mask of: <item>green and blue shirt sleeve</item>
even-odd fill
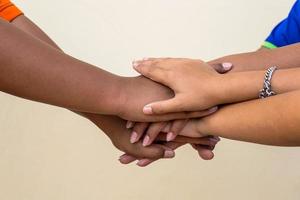
[[[300,42],[300,1],[298,0],[297,0],[293,6],[287,18],[286,18],[282,21],[273,29],[271,33],[265,41],[262,46],[269,49],[272,49],[289,45]]]

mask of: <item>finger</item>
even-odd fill
[[[198,151],[199,156],[204,160],[210,160],[214,158],[214,154],[212,150],[211,149],[212,147],[204,145],[192,145],[193,148]]]
[[[209,137],[196,138],[192,138],[179,135],[175,138],[174,142],[185,143],[195,144],[206,145],[210,146],[212,145],[216,145],[220,140],[217,141],[217,140],[209,136]],[[159,136],[159,139],[164,139],[164,136]]]
[[[130,138],[130,132],[127,131],[118,141],[118,137],[117,139],[117,143],[118,149],[124,152],[129,155],[134,157],[138,159],[147,158],[154,159],[163,158],[172,158],[174,155],[174,151],[168,148],[168,149],[162,145],[154,144],[147,147],[142,146],[142,141],[139,141],[133,144],[129,142]]]
[[[168,121],[180,119],[198,118],[199,118],[212,114],[218,110],[218,107],[214,107],[214,108],[208,110],[202,111],[184,112],[180,112],[170,113],[159,115],[153,115],[153,113],[151,119],[152,120],[148,122],[155,122]],[[147,114],[150,115],[151,115],[151,114]],[[164,130],[163,132],[165,132]]]
[[[188,121],[188,119],[185,119],[181,120],[176,120],[173,122],[170,130],[167,134],[167,141],[173,141],[176,137],[182,130],[184,128]]]
[[[170,122],[168,122],[166,126],[161,130],[161,132],[166,133],[170,131],[172,124],[171,120]]]
[[[214,158],[214,154],[212,150],[207,149],[204,147],[198,147],[198,153],[200,157],[204,160],[212,160]]]
[[[128,154],[124,154],[120,156],[119,161],[123,164],[127,164],[131,163],[136,160],[137,160],[137,158]]]
[[[186,111],[186,106],[184,105],[182,100],[178,97],[174,96],[176,97],[167,100],[155,102],[148,104],[143,108],[143,113],[148,115],[157,114],[162,114],[171,113],[188,111],[187,109]]]
[[[218,110],[218,106],[216,106],[214,107],[203,111],[187,112],[186,113],[186,119],[195,118],[199,118],[204,117],[210,115],[214,113]],[[181,119],[183,119],[182,117]]]
[[[161,131],[167,124],[169,122],[155,122],[157,123],[152,123],[147,130],[146,134],[143,141],[143,146],[148,146],[155,140],[157,136]]]
[[[217,71],[217,72],[222,74],[226,73],[232,69],[233,68],[233,64],[228,62],[223,62],[225,63],[218,63],[210,65]]]
[[[156,160],[148,159],[142,159],[138,161],[137,164],[139,167],[145,167],[154,162]]]
[[[138,142],[138,147],[134,149],[133,153],[128,153],[138,158],[147,158],[151,159],[168,158],[172,158],[175,156],[175,152],[164,144],[153,144],[149,146],[145,147],[143,146],[141,142]]]
[[[169,142],[162,145],[157,144],[153,144],[147,147],[143,147],[141,141],[137,142],[139,143],[132,144],[131,148],[125,150],[125,152],[134,157],[139,159],[148,158],[154,160],[161,158],[173,158],[175,155],[174,149],[178,148],[180,146],[185,144],[186,143]],[[208,149],[213,146],[218,142],[206,142],[204,146]]]
[[[140,140],[140,139],[149,125],[149,123],[141,122],[140,123],[136,123],[133,128],[133,130],[131,134],[130,141],[132,144],[135,143]]]
[[[167,134],[162,132],[160,132],[156,138],[155,141],[155,143],[167,142],[167,139],[166,138]]]
[[[229,71],[233,68],[233,64],[229,62],[224,62],[223,61],[222,66],[225,71],[225,73]]]
[[[135,123],[136,122],[128,121],[126,123],[126,128],[129,129],[133,128]]]
[[[184,99],[177,95],[173,98],[166,100],[154,102],[148,104],[143,107],[143,113],[147,115],[151,115],[156,114],[158,115],[170,113],[177,113],[189,111],[194,111],[194,109],[189,108],[189,105],[186,105]],[[200,112],[202,116],[208,115],[211,114],[217,110],[217,107],[213,107],[213,108],[205,110]]]
[[[142,159],[138,161],[137,165],[141,167],[143,167],[147,166],[156,161],[160,159]],[[165,144],[165,146],[173,150],[173,151],[180,147],[184,145],[185,144],[173,142],[169,142]]]
[[[172,79],[172,77],[170,77],[170,71],[163,67],[158,65],[158,63],[161,61],[155,60],[151,61],[147,60],[148,61],[143,61],[138,64],[134,64],[133,66],[136,71],[142,75],[152,80],[160,83],[167,86],[170,86]]]
[[[177,135],[175,139],[173,140],[174,142],[183,143],[199,144],[206,145],[214,145],[220,141],[220,138],[216,136],[214,136],[198,137],[194,138],[180,135]],[[173,122],[167,122],[167,124],[160,132],[155,138],[155,141],[158,142],[164,142],[168,141],[166,132],[167,133],[171,132],[171,127]],[[174,131],[175,133],[177,132],[175,131]]]
[[[139,59],[135,60],[131,63],[134,65],[132,66],[137,65],[144,63],[146,61],[162,61],[167,59],[171,59],[167,57],[156,58],[154,57],[144,57],[143,59]]]

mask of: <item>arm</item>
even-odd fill
[[[265,71],[248,71],[224,74],[219,74],[206,63],[199,60],[187,59],[153,59],[145,61],[140,61],[135,65],[135,69],[140,73],[148,77],[169,87],[175,91],[175,97],[169,100],[157,102],[146,105],[144,110],[145,114],[162,114],[174,112],[204,110],[216,106],[224,104],[240,102],[259,98],[258,97],[259,92],[262,88]],[[299,79],[300,73],[300,68],[294,68],[290,69],[284,69],[275,71],[272,81],[272,89],[278,94],[284,93],[300,89],[300,83]]]
[[[0,85],[0,90],[14,95],[33,100],[59,106],[78,111],[106,114],[117,115],[123,118],[135,121],[163,121],[167,120],[185,118],[199,115],[199,113],[179,113],[154,117],[145,116],[142,112],[143,104],[153,101],[155,99],[166,99],[173,96],[173,92],[169,89],[159,84],[142,77],[120,77],[88,64],[75,59],[69,56],[36,38],[31,36],[34,31],[28,34],[17,28],[1,20],[0,21],[0,37],[4,38],[0,46],[0,60],[1,64]]]
[[[203,133],[211,135],[215,135],[231,139],[270,145],[289,146],[300,146],[300,128],[299,124],[300,116],[300,109],[299,105],[300,97],[300,90],[288,93],[279,95],[264,99],[251,101],[225,106],[216,113],[197,121],[197,129],[199,133]]]
[[[143,157],[150,158],[159,158],[164,156],[164,151],[167,150],[161,147],[163,146],[155,145],[152,146],[148,149],[142,148],[140,144],[135,145],[128,143],[128,130],[126,130],[124,125],[125,121],[115,116],[99,115],[89,113],[85,113],[75,112],[84,117],[85,117],[91,121],[103,131],[111,140],[114,145],[120,150],[129,153],[133,156],[139,157],[139,158]],[[21,15],[11,22],[15,26],[25,32],[45,42],[51,46],[59,50],[60,49],[44,32],[25,16]]]
[[[234,67],[231,71],[234,72],[244,71],[257,70],[264,70],[272,66],[277,66],[281,69],[286,68],[294,68],[300,66],[300,60],[299,56],[300,50],[300,43],[295,43],[297,44],[289,45],[284,47],[273,49],[267,50],[269,49],[262,48],[258,51],[246,53],[232,55],[226,56],[207,62],[212,65],[221,63],[225,62],[229,62],[233,63]]]
[[[0,82],[0,90],[7,93],[33,100],[76,110],[102,113],[109,114],[116,114],[117,111],[110,110],[113,107],[117,108],[116,102],[118,102],[119,94],[116,88],[120,84],[120,77],[116,76],[98,68],[82,62],[73,58],[50,46],[36,38],[5,22],[0,19],[0,37],[2,38],[0,48],[0,61],[1,65]],[[117,101],[111,101],[111,98],[117,99]]]
[[[148,148],[144,148],[140,143],[134,144],[129,143],[129,130],[125,129],[124,125],[125,121],[117,117],[113,116],[102,115],[98,115],[87,113],[80,113],[76,112],[76,113],[85,117],[91,121],[103,131],[111,140],[114,145],[120,150],[130,154],[130,156],[128,155],[120,157],[121,162],[126,164],[139,158],[146,158],[157,159],[162,157],[172,157],[173,152],[176,148],[186,143],[191,143],[200,145],[198,149],[200,155],[205,159],[210,159],[214,156],[210,149],[207,149],[200,146],[203,145],[213,146],[216,144],[214,142],[212,143],[209,138],[200,138],[197,140],[190,138],[179,137],[175,140],[180,143],[167,143],[166,146],[158,145],[153,145]],[[58,45],[53,41],[37,26],[25,16],[21,15],[11,22],[16,27],[41,40],[52,46],[57,49],[59,49]],[[146,162],[142,160],[139,163],[140,166],[144,166],[149,164],[154,160],[149,160]]]

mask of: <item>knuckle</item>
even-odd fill
[[[159,67],[161,65],[161,61],[157,60],[153,61],[152,60],[151,66],[154,67]]]
[[[175,69],[171,69],[169,68],[165,70],[165,78],[169,80],[173,80],[171,79],[176,78],[177,73],[173,70]]]
[[[185,107],[184,101],[183,101],[179,99],[175,100],[174,101],[172,107],[174,109],[177,111],[180,111],[178,112],[183,111],[187,115],[191,112],[187,111],[185,111],[184,110],[184,105]]]
[[[125,153],[126,153],[138,158],[142,158],[143,156],[143,152],[139,145],[132,145],[131,147],[126,149]]]
[[[147,75],[146,76],[150,74],[150,70],[149,67],[145,66],[141,66],[141,70],[140,70],[143,75]]]
[[[157,114],[160,114],[165,112],[165,109],[163,105],[159,104],[157,104],[157,105],[153,107],[153,111]]]
[[[157,71],[157,69],[154,65],[154,67],[147,67],[147,71],[148,72],[144,73],[150,77],[153,77]]]

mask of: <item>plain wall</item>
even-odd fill
[[[210,200],[222,199],[229,200],[283,200],[300,200],[300,163],[299,148],[285,148],[271,147],[226,140],[225,139],[217,146],[215,160],[205,161],[199,159],[197,153],[188,146],[178,149],[176,158],[172,160],[163,160],[143,169],[137,167],[133,164],[129,166],[122,166],[117,160],[120,152],[113,147],[107,137],[90,122],[63,109],[21,99],[1,93],[0,98],[1,109],[0,114],[0,200],[7,200],[132,200],[150,200],[154,199],[191,200],[201,199]],[[20,6],[29,17],[39,25],[68,53],[78,58],[121,75],[135,75],[130,64],[132,59],[153,56],[188,57],[207,60],[230,54],[248,51],[257,49],[274,26],[287,15],[294,1],[290,0],[220,0],[216,1],[206,0],[83,0],[51,0],[46,1],[32,0],[16,0],[15,3]]]

